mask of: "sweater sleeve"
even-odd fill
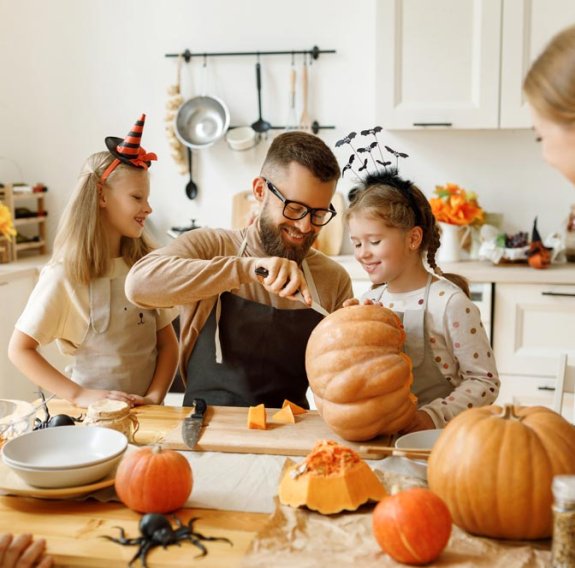
[[[129,300],[142,308],[160,308],[193,303],[235,289],[252,280],[251,274],[255,268],[256,258],[238,257],[233,242],[225,231],[205,229],[196,229],[182,235],[167,246],[153,251],[138,261],[131,269],[126,279],[126,294]]]
[[[431,417],[437,427],[443,427],[454,417],[469,408],[492,404],[497,397],[500,383],[492,350],[481,322],[479,308],[463,293],[455,293],[448,301],[443,317],[443,332],[445,339],[445,346],[454,362],[455,373],[447,377],[455,387],[451,394],[444,398],[437,399],[422,407]]]

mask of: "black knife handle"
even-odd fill
[[[267,277],[269,273],[269,272],[266,268],[262,267],[256,267],[255,271],[256,275],[264,277]]]
[[[195,398],[193,401],[194,411],[192,418],[202,418],[205,413],[207,408],[207,404],[204,399],[199,398]]]

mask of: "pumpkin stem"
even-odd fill
[[[152,448],[152,453],[155,454],[160,454],[162,451],[162,449],[160,445],[158,444],[154,444]]]
[[[501,413],[496,416],[499,418],[520,420],[520,417],[515,413],[515,409],[514,405],[510,404],[505,404],[503,408]]]

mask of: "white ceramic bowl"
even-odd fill
[[[3,449],[3,460],[7,465],[32,470],[70,470],[94,465],[106,462],[124,453],[128,444],[127,437],[122,433],[112,429],[93,426],[83,426],[73,425],[48,428],[27,433],[8,442]]]
[[[396,440],[395,447],[399,449],[405,449],[409,448],[414,449],[431,450],[439,437],[443,431],[443,429],[432,429],[428,430],[424,430],[410,433],[402,436]]]
[[[0,399],[0,443],[8,441],[20,435],[32,430],[36,413],[34,406],[28,402],[20,400]]]
[[[243,126],[229,129],[226,135],[226,140],[230,148],[234,150],[241,151],[249,149],[255,146],[258,143],[257,134],[251,126]]]
[[[122,453],[112,458],[92,465],[63,469],[50,469],[44,470],[20,467],[12,464],[6,463],[17,475],[29,485],[41,488],[53,488],[76,487],[93,483],[107,476],[116,466],[123,456]]]

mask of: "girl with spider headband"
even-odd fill
[[[492,350],[480,320],[479,309],[470,301],[467,281],[458,275],[443,273],[436,263],[435,255],[440,243],[440,233],[427,198],[414,184],[397,176],[397,169],[389,167],[390,163],[377,160],[382,167],[377,174],[368,174],[361,184],[350,192],[350,205],[345,214],[356,259],[366,271],[373,287],[361,297],[364,303],[379,303],[396,312],[402,320],[407,335],[405,350],[412,360],[414,377],[413,390],[418,399],[418,409],[414,421],[404,432],[443,427],[456,415],[468,408],[494,403],[498,393],[499,382]],[[360,302],[355,299],[345,303],[349,306]],[[424,263],[424,257],[431,271]]]
[[[130,266],[150,251],[151,247],[144,233],[144,223],[150,212],[148,167],[156,157],[139,146],[146,118],[142,115],[125,139],[106,137],[107,151],[95,153],[86,160],[74,192],[60,222],[51,261],[44,269],[23,313],[17,322],[9,346],[9,358],[33,383],[79,406],[85,407],[100,399],[107,398],[125,401],[130,405],[161,404],[173,379],[177,360],[178,345],[171,322],[176,315],[171,311],[138,309],[125,298],[124,281]],[[55,341],[63,353],[71,356],[71,364],[63,375],[38,352],[38,347]]]

